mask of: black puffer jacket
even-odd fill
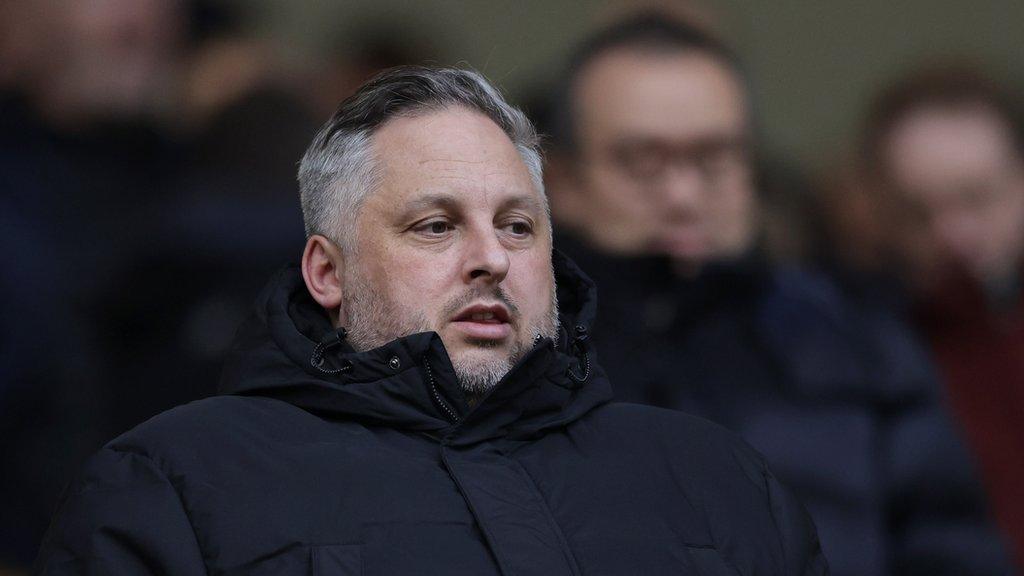
[[[601,370],[589,361],[585,332],[594,310],[593,287],[572,264],[555,254],[564,329],[559,343],[541,341],[477,407],[468,408],[440,339],[435,333],[416,334],[360,354],[333,340],[326,319],[310,298],[296,269],[282,271],[261,298],[256,316],[244,327],[223,381],[224,395],[183,406],[160,415],[106,445],[67,492],[46,539],[36,570],[43,574],[389,574],[554,575],[692,574],[705,576],[816,575],[828,573],[812,527],[801,506],[774,479],[759,456],[732,435],[704,421],[656,408],[608,403],[611,390]]]

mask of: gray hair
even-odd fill
[[[317,233],[328,237],[346,252],[352,249],[356,218],[364,200],[379,185],[379,175],[371,149],[371,140],[376,130],[392,118],[412,116],[451,107],[462,107],[481,112],[495,122],[511,140],[525,163],[534,184],[545,200],[539,139],[533,125],[521,111],[507,103],[499,92],[480,74],[472,70],[403,66],[386,70],[368,82],[342,103],[332,118],[321,127],[301,160],[298,176],[302,209],[307,237]]]

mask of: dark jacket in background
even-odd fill
[[[158,416],[106,445],[67,492],[36,564],[39,574],[92,573],[129,574],[473,574],[536,575],[579,574],[820,575],[828,573],[811,525],[801,507],[774,479],[761,458],[741,441],[711,424],[678,413],[637,405],[608,404],[611,390],[600,368],[590,360],[586,335],[594,310],[593,286],[559,256],[555,264],[565,330],[557,343],[543,339],[477,407],[468,408],[438,335],[420,333],[359,354],[332,340],[326,317],[308,295],[297,269],[283,271],[261,297],[256,316],[243,327],[223,381],[225,395],[189,404]]]
[[[601,292],[600,308],[593,334],[597,353],[612,382],[617,400],[651,404],[703,416],[737,432],[764,455],[778,475],[801,498],[814,520],[833,573],[841,576],[926,575],[993,575],[1009,573],[1007,555],[991,525],[970,459],[940,400],[938,386],[926,356],[902,323],[885,309],[853,303],[825,278],[790,269],[771,268],[757,257],[707,267],[696,279],[678,279],[666,258],[620,259],[599,255],[564,237],[559,244],[593,277]]]
[[[190,139],[143,118],[110,119],[72,128],[52,124],[35,112],[28,98],[0,93],[0,308],[0,518],[0,569],[29,569],[64,484],[85,459],[113,437],[166,409],[213,394],[234,334],[270,273],[301,250],[305,240],[294,189],[295,161],[315,131],[296,109],[274,95],[247,98],[244,105],[224,110],[223,117]]]

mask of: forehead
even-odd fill
[[[747,120],[746,105],[742,87],[734,72],[713,56],[694,50],[681,50],[662,52],[624,48],[610,51],[598,57],[583,70],[575,89],[581,140],[585,145],[588,141],[620,137],[645,137],[682,140],[711,135],[736,134],[745,130]]]
[[[381,186],[376,196],[384,196],[383,201],[400,201],[410,196],[441,192],[458,193],[470,199],[492,195],[533,193],[539,195],[532,185],[529,172],[517,149],[501,128],[482,113],[459,107],[452,107],[391,119],[379,128],[372,139],[373,154],[380,170]]]
[[[886,143],[886,160],[897,183],[915,191],[941,190],[962,182],[985,179],[1003,169],[1013,153],[1009,129],[994,112],[981,106],[956,108],[934,106],[922,108],[912,112],[894,126]]]

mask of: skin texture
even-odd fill
[[[899,213],[904,215],[899,228],[899,242],[904,256],[917,278],[916,283],[927,286],[929,279],[940,278],[939,270],[950,265],[963,268],[984,284],[997,284],[1014,274],[1024,249],[1024,163],[1014,147],[1007,127],[995,112],[981,105],[956,107],[925,107],[912,112],[893,126],[883,145],[888,179],[902,205]]]
[[[358,214],[354,249],[345,254],[321,235],[309,238],[303,260],[303,271],[310,293],[331,315],[336,325],[348,327],[350,341],[358,351],[380,346],[396,338],[417,332],[434,331],[440,335],[463,385],[470,393],[481,393],[492,387],[539,335],[554,336],[557,317],[551,259],[551,231],[542,193],[533,186],[528,170],[509,138],[486,116],[460,107],[390,119],[374,134],[372,146],[381,174],[380,188],[369,195]],[[500,317],[481,321],[458,316],[472,306],[486,306]]]
[[[710,259],[737,255],[750,245],[753,227],[754,197],[746,148],[749,130],[745,98],[740,84],[731,71],[713,57],[694,51],[653,52],[621,48],[601,55],[584,69],[575,88],[579,150],[571,178],[558,188],[566,197],[561,204],[592,243],[609,252],[629,254],[655,253],[668,254],[683,264],[699,265]]]

